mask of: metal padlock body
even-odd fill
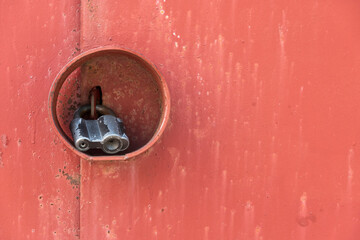
[[[114,154],[127,149],[129,145],[129,140],[124,131],[124,127],[123,123],[121,119],[117,118],[112,110],[102,105],[96,105],[96,111],[102,115],[95,120],[87,120],[82,117],[87,113],[90,112],[91,108],[90,105],[84,105],[77,110],[74,114],[74,118],[71,123],[70,127],[73,137],[75,147],[79,150],[83,152],[87,151],[90,149],[102,149],[106,153],[110,154]]]

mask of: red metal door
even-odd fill
[[[45,239],[77,239],[79,235],[79,186],[80,182],[79,167],[79,160],[63,145],[50,128],[47,108],[48,92],[54,78],[63,65],[77,54],[79,46],[79,2],[73,1],[0,1],[0,79],[1,83],[0,94],[1,98],[0,127],[0,239],[4,240]]]
[[[359,159],[360,117],[360,78],[360,4],[356,1],[218,1],[118,1],[82,0],[80,9],[77,3],[59,5],[54,2],[32,3],[2,3],[0,10],[1,48],[0,52],[1,94],[1,156],[0,179],[1,198],[0,237],[7,239],[71,239],[80,232],[81,239],[271,239],[338,239],[355,240],[359,238],[360,186],[360,163]],[[164,76],[169,88],[172,102],[170,120],[161,140],[145,154],[130,161],[91,162],[79,159],[62,145],[51,131],[46,111],[46,99],[51,82],[60,68],[78,52],[101,46],[110,45],[134,49],[152,61]],[[77,199],[79,182],[81,187],[79,204]]]

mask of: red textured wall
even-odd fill
[[[1,105],[0,224],[0,239],[72,239],[79,234],[81,239],[251,239],[257,240],[290,239],[306,239],[317,240],[330,239],[357,240],[360,233],[359,213],[360,209],[360,93],[360,2],[354,0],[336,1],[248,1],[244,0],[222,1],[187,0],[177,1],[117,1],[84,0],[72,3],[20,1],[0,4],[0,57]],[[134,160],[126,162],[91,162],[81,160],[64,146],[50,127],[47,109],[47,98],[50,86],[60,68],[80,51],[107,45],[129,48],[141,53],[155,64],[166,80],[171,94],[171,114],[167,128],[159,142],[148,152]]]

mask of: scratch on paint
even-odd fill
[[[352,197],[352,183],[354,175],[354,170],[353,172],[352,164],[354,156],[354,151],[352,147],[351,149],[349,149],[347,157],[348,166],[347,179],[347,194],[349,199],[353,198]]]
[[[308,213],[307,204],[308,197],[306,192],[304,192],[300,198],[300,204],[299,215],[297,219],[297,223],[302,227],[307,227],[310,223],[311,222],[315,223],[316,221],[316,217],[312,212]],[[303,231],[299,234],[301,234],[303,239],[305,239],[305,232]]]
[[[4,167],[3,161],[2,157],[3,153],[0,149],[0,167]]]

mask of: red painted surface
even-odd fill
[[[221,1],[136,1],[82,0],[79,26],[77,6],[22,2],[1,4],[0,21],[1,36],[0,61],[2,108],[0,129],[2,136],[0,178],[0,236],[4,239],[73,239],[74,234],[63,230],[80,228],[81,239],[253,239],[257,240],[288,239],[334,239],[357,240],[360,233],[359,215],[360,211],[360,78],[360,2],[354,0],[342,1]],[[163,75],[168,84],[171,96],[171,113],[169,123],[160,141],[141,157],[129,162],[92,162],[81,160],[81,169],[76,169],[79,159],[59,142],[50,126],[46,111],[46,98],[54,76],[71,58],[79,38],[81,51],[101,46],[115,45],[136,50],[152,61]],[[73,178],[81,173],[80,210],[80,223],[78,219],[78,189],[73,187],[66,174]],[[60,211],[48,204],[57,198],[63,205]],[[66,166],[65,174],[56,172]],[[44,205],[40,206],[40,193]],[[64,209],[72,210],[69,214]]]
[[[79,159],[64,146],[50,127],[50,121],[47,108],[49,89],[53,80],[64,64],[76,55],[79,41],[79,1],[53,1],[1,1],[0,6],[0,100],[0,224],[0,240],[49,239],[78,239],[79,233]]]

